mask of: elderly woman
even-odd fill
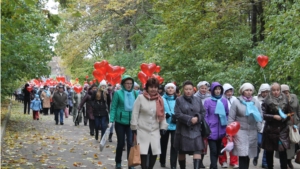
[[[289,130],[288,123],[290,119],[290,112],[291,112],[288,99],[285,95],[281,93],[281,86],[277,83],[273,83],[271,86],[271,91],[262,104],[262,109],[265,122],[266,121],[263,133],[262,144],[262,148],[266,150],[266,156],[268,168],[273,169],[273,159],[274,151],[279,151],[279,156],[281,165],[281,169],[287,169],[287,154],[286,150],[290,148]]]
[[[252,97],[254,90],[254,86],[249,83],[244,83],[239,90],[240,96],[235,100],[231,106],[228,118],[228,124],[229,124],[235,121],[240,123],[240,128],[237,134],[233,137],[234,147],[233,151],[233,155],[239,156],[239,169],[249,169],[250,159],[256,157],[257,153],[257,133],[261,128],[262,117],[260,104],[257,100]]]
[[[292,110],[291,112],[294,112],[294,115],[290,118],[292,119],[288,121],[288,125],[290,126],[294,126],[294,125],[298,126],[298,128],[300,127],[299,124],[300,110],[299,101],[296,95],[290,93],[290,89],[288,85],[284,84],[282,84],[281,87],[281,92],[285,94],[289,101],[290,106]],[[287,159],[288,159],[287,163],[290,169],[292,169],[294,168],[292,162],[293,157],[294,159],[295,153],[296,144],[291,142],[290,145],[290,149],[287,149]],[[276,153],[276,157],[278,157],[278,153]]]
[[[254,96],[254,99],[258,100],[260,104],[261,105],[268,94],[269,94],[270,90],[270,85],[266,83],[262,83],[260,87],[257,96]],[[257,162],[259,157],[261,147],[262,139],[262,134],[265,122],[263,119],[262,125],[262,129],[259,131],[258,132],[258,148],[257,155],[253,160],[253,165],[256,166],[257,166]],[[262,160],[262,168],[267,168],[266,156],[266,152],[264,149]]]
[[[193,95],[194,91],[193,90],[193,83],[189,81],[185,81],[183,84],[183,96],[177,98],[175,106],[175,116],[177,120],[176,127],[174,146],[179,152],[178,158],[179,164],[181,169],[185,169],[186,165],[186,157],[185,159],[186,154],[193,155],[193,159],[194,169],[199,169],[201,161],[201,152],[204,148],[203,140],[201,134],[201,122],[204,118],[205,114],[205,110],[203,106],[202,102],[200,98]]]
[[[143,95],[139,95],[135,101],[132,113],[131,122],[130,122],[133,133],[137,134],[137,143],[140,143],[141,165],[142,169],[153,169],[158,154],[161,154],[160,137],[160,133],[164,134],[166,132],[168,125],[165,118],[164,109],[164,103],[162,98],[158,92],[159,83],[156,78],[151,78],[147,80],[145,89]],[[148,154],[150,155],[149,166],[147,168],[147,161]]]
[[[48,111],[51,105],[50,104],[51,93],[48,89],[48,85],[47,87],[45,84],[44,89],[41,94],[41,98],[43,102],[42,101],[43,105],[43,111],[44,115],[48,115]]]
[[[72,93],[72,100],[74,109],[72,111],[73,121],[75,125],[75,126],[80,125],[78,124],[82,122],[82,117],[83,113],[79,110],[77,108],[80,104],[84,97],[85,96],[83,91],[79,92],[81,93],[75,93],[77,92]]]

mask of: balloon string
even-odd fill
[[[264,69],[262,67],[261,70],[263,73],[265,82],[266,84],[266,77],[264,71]]]

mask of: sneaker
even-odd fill
[[[228,168],[228,166],[227,162],[225,162],[222,164],[222,168]]]
[[[233,165],[231,165],[233,169],[238,169],[239,167],[239,165],[235,164]]]

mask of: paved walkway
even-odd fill
[[[81,123],[79,126],[74,126],[72,120],[72,116],[64,120],[65,125],[55,125],[54,116],[50,115],[46,116],[40,114],[40,120],[36,121],[32,120],[32,114],[28,115],[23,115],[23,105],[16,103],[14,103],[10,120],[7,127],[2,149],[1,168],[33,168],[37,169],[48,168],[70,168],[109,169],[113,169],[115,164],[114,159],[115,155],[116,139],[115,134],[112,143],[108,143],[105,149],[101,153],[99,150],[99,142],[89,135],[89,128]],[[193,169],[192,158],[187,156],[187,169]],[[208,167],[210,163],[209,154],[205,156],[204,165]],[[125,153],[124,151],[122,165],[124,169],[127,169],[127,162],[125,159]],[[257,167],[253,167],[251,159],[250,169],[260,168],[261,164],[261,158]],[[162,169],[158,160],[154,168],[157,169]],[[275,159],[275,169],[279,169],[279,163],[277,159]],[[300,169],[300,165],[294,163],[294,167]],[[170,165],[168,161],[166,169],[170,168]],[[136,169],[140,169],[140,167],[136,167]]]

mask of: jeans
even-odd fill
[[[217,169],[218,167],[218,158],[220,154],[221,150],[222,139],[217,139],[219,140],[208,140],[208,142],[210,150],[210,159],[211,163],[210,165],[210,169]]]
[[[89,123],[90,133],[92,135],[94,135],[95,125],[95,120],[91,119],[89,119]]]
[[[59,115],[60,123],[63,123],[64,109],[54,109],[55,119],[57,125],[58,123],[58,117]]]
[[[130,149],[132,146],[132,132],[129,124],[127,125],[121,124],[117,122],[115,122],[115,129],[117,137],[117,144],[116,153],[115,162],[117,163],[121,163],[122,159],[122,154],[125,141],[125,136],[126,134],[127,142],[127,160],[129,155]]]
[[[170,159],[171,167],[176,167],[177,162],[177,158],[178,150],[177,152],[173,145],[174,144],[175,130],[167,130],[167,132],[163,135],[161,137],[160,141],[161,145],[161,149],[160,162],[161,164],[165,164],[166,162],[166,156],[167,150],[169,139],[169,135],[171,135],[171,139],[170,154]]]
[[[261,149],[262,137],[262,133],[258,133],[258,138],[257,136],[258,140],[258,146],[257,150],[258,148],[257,155],[254,159],[258,160]],[[262,165],[265,166],[267,166],[266,155],[266,151],[264,150],[262,161]]]
[[[287,155],[286,150],[284,151],[279,151],[279,157],[281,169],[287,169]],[[274,151],[266,151],[266,157],[268,168],[269,169],[273,169],[274,165],[273,166],[274,155]]]
[[[94,116],[95,118],[95,125],[96,137],[98,137],[98,135],[100,127],[101,125],[101,139],[105,133],[105,132],[107,128],[107,120],[106,116]]]

